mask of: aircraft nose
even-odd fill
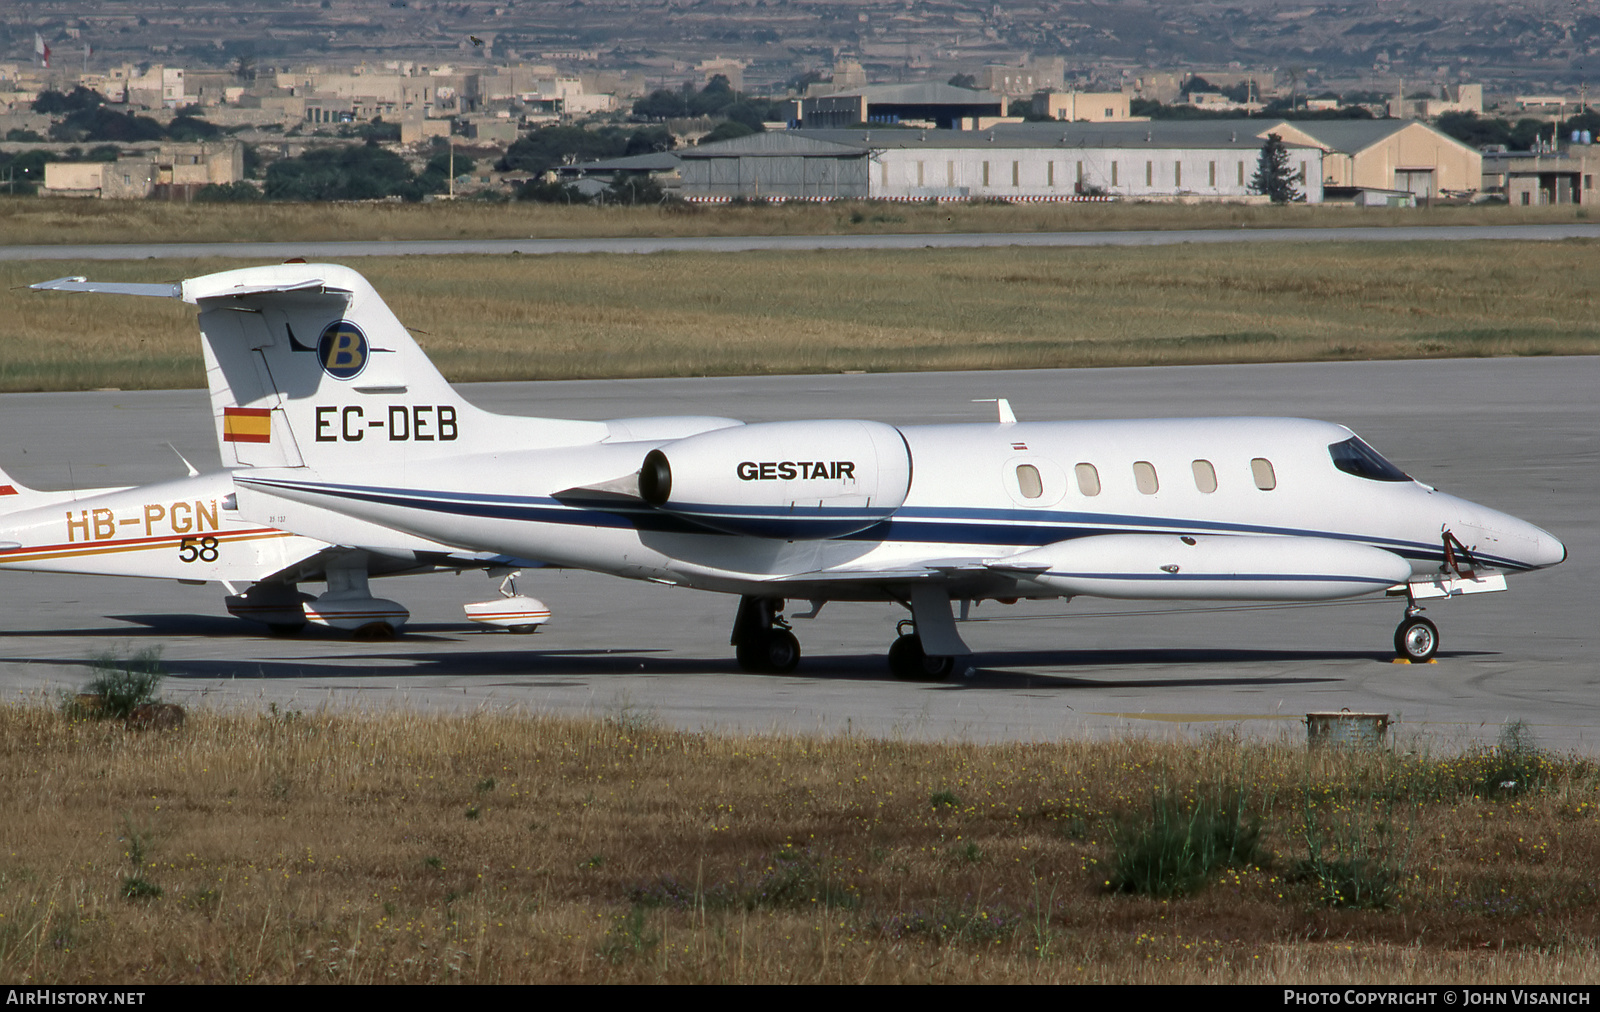
[[[1455,532],[1466,544],[1473,545],[1490,560],[1496,557],[1502,560],[1508,569],[1539,569],[1557,565],[1566,560],[1567,547],[1552,534],[1532,524],[1510,515],[1478,507],[1462,517]]]
[[[1535,555],[1535,566],[1540,567],[1554,566],[1567,560],[1567,548],[1562,542],[1547,532],[1540,530]]]
[[[1505,539],[1506,547],[1512,549],[1510,554],[1529,569],[1545,568],[1563,563],[1567,556],[1567,547],[1552,534],[1531,524],[1518,520],[1509,532],[1513,536]]]

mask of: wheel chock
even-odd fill
[[[1434,664],[1438,663],[1436,658],[1430,658],[1425,661],[1417,662],[1407,658],[1400,658],[1398,657],[1391,660],[1391,664],[1405,664],[1407,665],[1415,663]]]

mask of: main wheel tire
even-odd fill
[[[888,656],[889,668],[896,679],[908,681],[943,681],[949,677],[954,668],[954,658],[949,656],[931,656],[925,653],[919,637],[913,634],[899,636],[891,646]]]
[[[775,629],[764,639],[763,650],[766,670],[772,673],[786,674],[793,671],[799,663],[801,652],[798,640],[789,630]]]
[[[772,629],[757,637],[750,638],[736,646],[736,658],[742,670],[751,673],[787,673],[793,671],[799,663],[801,652],[797,638],[790,631],[782,629]]]
[[[1401,622],[1395,633],[1394,642],[1397,655],[1414,662],[1426,661],[1434,657],[1439,645],[1439,636],[1437,628],[1429,619],[1418,617],[1410,617]]]

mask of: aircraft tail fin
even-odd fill
[[[115,488],[94,488],[45,491],[32,488],[21,483],[4,470],[0,468],[0,515],[6,515],[36,508],[74,501],[81,498],[119,490]]]
[[[291,263],[229,271],[187,279],[179,285],[99,283],[73,277],[31,286],[43,289],[173,297],[197,305],[216,435],[225,467],[305,467],[322,472],[377,465],[395,468],[398,478],[411,463],[492,451],[498,444],[526,447],[573,445],[605,438],[603,423],[493,415],[476,408],[450,386],[369,282],[356,271],[338,265]]]
[[[17,481],[0,468],[0,513],[7,513],[49,503],[53,497],[51,493],[43,493],[28,487]],[[70,493],[62,493],[61,497],[66,498]]]

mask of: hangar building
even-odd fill
[[[683,196],[806,199],[1043,199],[1095,194],[1140,198],[1242,199],[1248,196],[1265,134],[1258,121],[1211,120],[1134,123],[1046,123],[998,124],[980,131],[921,130],[868,127],[764,133],[679,151]],[[1303,180],[1308,202],[1322,202],[1323,148],[1287,138],[1291,165]]]
[[[1420,121],[1386,119],[1370,120],[1281,121],[1271,128],[1287,142],[1317,147],[1323,151],[1323,183],[1326,188],[1406,191],[1418,198],[1430,198],[1441,194],[1478,192],[1482,182],[1483,158],[1479,151]]]
[[[848,127],[857,123],[896,123],[912,121],[947,130],[969,128],[983,118],[1004,116],[1004,103],[1001,96],[936,82],[867,86],[838,93],[808,97],[799,102],[799,126],[809,129]]]

